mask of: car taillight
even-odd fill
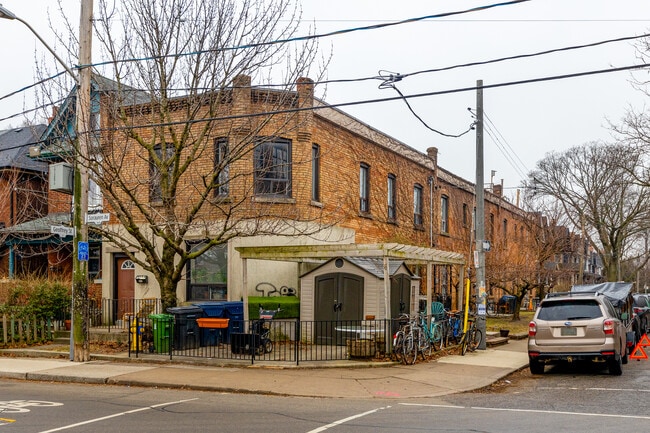
[[[613,335],[614,333],[614,321],[611,319],[606,319],[603,323],[603,330],[606,335]]]
[[[528,334],[531,338],[532,337],[536,335],[536,326],[535,322],[531,321],[529,324],[529,330]]]

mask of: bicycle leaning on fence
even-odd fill
[[[431,346],[426,336],[425,330],[420,324],[417,319],[404,314],[398,318],[400,326],[393,338],[393,354],[396,360],[404,364],[410,365],[415,363],[419,353],[424,360],[431,352]]]

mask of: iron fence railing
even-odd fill
[[[296,319],[252,320],[239,320],[217,319],[200,326],[194,321],[171,315],[161,315],[152,319],[136,317],[129,331],[129,356],[139,357],[154,354],[176,357],[187,357],[247,361],[253,364],[257,362],[280,362],[296,364],[311,361],[331,361],[355,358],[370,358],[391,352],[393,321],[389,320],[323,321],[303,321]]]

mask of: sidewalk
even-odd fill
[[[267,365],[217,366],[195,365],[176,360],[165,363],[130,362],[122,357],[104,357],[85,363],[76,363],[69,360],[19,357],[0,357],[0,378],[61,382],[190,389],[211,391],[293,396],[339,398],[407,398],[440,396],[477,389],[487,386],[528,364],[527,339],[511,340],[508,344],[466,354],[465,356],[453,355],[442,357],[435,361],[410,366],[389,364],[340,363],[288,365]],[[4,354],[12,352],[3,349]]]

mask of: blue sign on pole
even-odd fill
[[[78,244],[78,260],[81,261],[88,261],[89,259],[89,246],[88,242],[79,241]]]

